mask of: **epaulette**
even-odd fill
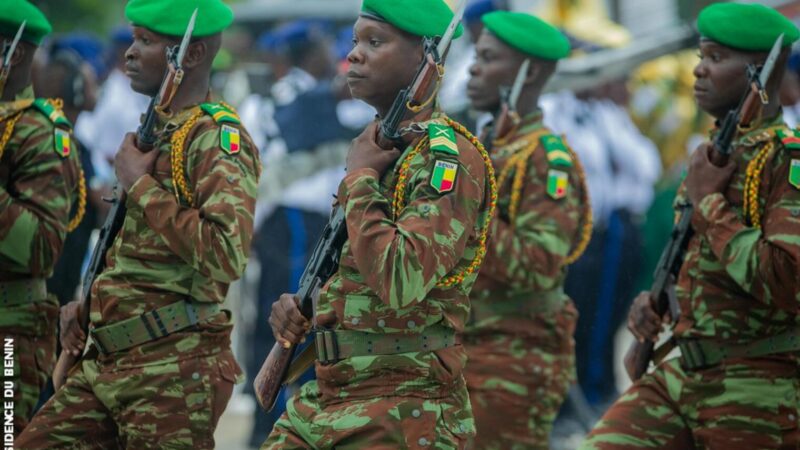
[[[431,151],[451,155],[458,156],[459,152],[454,129],[446,124],[430,123],[428,126],[428,132]]]
[[[210,115],[217,123],[227,123],[240,124],[240,119],[238,115],[235,111],[220,103],[204,103],[199,106],[203,111]]]
[[[44,114],[54,125],[64,127],[71,130],[72,126],[71,122],[67,119],[61,109],[52,104],[50,100],[41,98],[37,98],[32,105],[34,107]]]
[[[238,114],[230,108],[220,103],[205,103],[200,105],[201,109],[212,117],[216,123],[220,125],[220,146],[222,150],[231,155],[239,154],[241,147],[241,137],[239,129],[228,124],[239,125],[240,121]]]
[[[66,118],[61,109],[56,107],[49,99],[38,98],[32,102],[32,106],[38,110],[48,118],[54,125],[54,151],[63,158],[67,158],[71,153],[72,146],[70,133],[72,128],[71,122]]]
[[[775,132],[785,148],[791,150],[800,150],[800,130],[784,128],[780,128]]]
[[[539,139],[545,149],[549,165],[553,167],[557,166],[562,167],[572,167],[573,163],[573,159],[566,146],[563,140],[560,136],[552,134],[546,134]]]

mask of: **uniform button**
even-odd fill
[[[459,430],[463,433],[467,432],[466,431],[466,426],[462,423],[460,424],[459,425]]]
[[[351,320],[351,323],[354,325],[358,325],[360,323],[360,319],[356,317]]]
[[[795,422],[795,415],[791,414],[788,415],[789,420],[793,422],[794,420]]]
[[[195,380],[199,380],[200,378],[200,377],[199,373],[196,372],[192,374],[192,379]]]
[[[422,415],[421,414],[420,410],[416,409],[413,409],[415,410],[412,410],[411,414],[414,418],[418,418]]]
[[[794,217],[796,217],[800,216],[800,209],[798,208],[793,208],[791,211],[791,215]]]
[[[233,183],[235,179],[235,177],[231,175],[228,175],[226,178],[229,183]]]
[[[385,325],[385,320],[381,319],[379,321],[378,319],[377,325],[380,327],[384,327]]]
[[[418,444],[421,446],[426,446],[430,443],[429,442],[425,437],[423,437],[418,440]]]
[[[416,323],[412,320],[411,320],[407,322],[407,324],[408,328],[412,329],[416,327]]]

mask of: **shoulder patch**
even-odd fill
[[[430,184],[438,193],[442,194],[453,190],[455,186],[458,170],[458,163],[444,160],[435,160],[432,174]]]
[[[227,153],[232,155],[237,154],[240,152],[241,145],[240,132],[237,128],[223,123],[220,129],[220,147]]]
[[[563,171],[554,169],[550,169],[548,172],[546,191],[550,197],[556,200],[562,199],[566,196],[569,185],[569,174]]]
[[[235,111],[220,103],[204,103],[199,106],[203,111],[210,115],[217,123],[227,123],[240,124],[240,120],[238,115]]]
[[[430,149],[435,152],[443,153],[453,155],[459,155],[455,133],[452,127],[445,125],[434,123],[428,125],[428,131],[430,143]]]
[[[72,128],[71,122],[66,118],[61,109],[52,104],[50,100],[41,98],[37,98],[32,105],[46,116],[54,125],[64,127],[68,129]]]
[[[59,127],[54,127],[54,150],[63,158],[68,157],[71,153],[71,139],[69,131],[63,129]]]
[[[550,166],[570,167],[574,164],[572,158],[562,138],[559,136],[551,134],[546,134],[539,139],[545,149],[548,161]]]
[[[800,190],[800,159],[792,159],[790,163],[789,178],[789,183],[796,188]]]
[[[792,129],[794,130],[787,129],[778,129],[776,133],[781,141],[785,148],[792,150],[800,150],[800,130]]]

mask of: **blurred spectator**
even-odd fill
[[[614,337],[624,318],[633,295],[637,271],[641,265],[642,247],[639,225],[653,198],[653,187],[660,175],[661,167],[656,146],[637,129],[626,110],[628,97],[624,80],[618,80],[595,88],[576,96],[569,92],[547,95],[542,100],[546,123],[554,130],[566,134],[567,140],[580,157],[585,169],[595,221],[595,229],[589,246],[583,257],[569,268],[565,290],[575,301],[580,314],[576,335],[576,362],[579,382],[589,403],[601,409],[617,397],[613,364],[614,358]]]

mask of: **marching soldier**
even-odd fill
[[[467,357],[459,338],[469,311],[468,294],[481,260],[494,202],[492,167],[480,143],[459,125],[440,112],[433,101],[422,105],[411,120],[400,124],[403,142],[399,149],[383,150],[376,142],[379,122],[372,123],[352,144],[347,160],[347,174],[339,186],[338,202],[344,210],[349,239],[343,247],[339,269],[321,290],[314,317],[317,352],[316,380],[305,384],[292,399],[262,449],[309,448],[464,448],[467,438],[474,433],[474,423],[462,371]],[[354,97],[368,102],[384,119],[400,90],[410,85],[423,58],[422,37],[442,36],[454,15],[443,0],[365,0],[354,28],[354,47],[349,56],[348,84]],[[273,306],[270,322],[279,343],[299,343],[312,325],[302,315],[293,296],[285,293]]]
[[[126,195],[127,214],[123,226],[107,255],[107,266],[92,285],[90,348],[69,374],[64,384],[36,416],[18,440],[17,448],[169,448],[214,449],[213,432],[241,372],[230,350],[230,314],[220,308],[230,283],[242,275],[250,245],[256,188],[260,169],[257,153],[233,109],[209,96],[211,63],[221,44],[221,32],[234,20],[231,10],[220,0],[130,0],[124,12],[134,26],[134,40],[126,55],[126,72],[135,91],[154,97],[158,92],[167,69],[167,50],[179,43],[195,8],[198,14],[192,40],[183,59],[183,79],[166,111],[157,111],[156,142],[152,152],[140,152],[134,133],[127,134],[114,161],[118,180]],[[74,355],[82,346],[83,331],[79,324],[83,303],[72,303],[62,308],[62,346]]]
[[[62,113],[59,102],[47,99],[35,99],[31,82],[31,67],[38,45],[51,30],[48,20],[35,6],[24,0],[5,0],[0,5],[0,37],[3,43],[3,65],[0,74],[0,210],[0,339],[13,339],[14,369],[10,377],[3,371],[2,380],[14,382],[14,434],[20,433],[27,423],[53,369],[55,361],[58,302],[54,296],[48,295],[45,281],[52,273],[62,249],[67,232],[76,227],[82,218],[85,205],[85,189],[77,149],[73,148],[71,124]]]
[[[554,27],[529,14],[498,11],[483,16],[484,29],[476,45],[476,60],[471,69],[468,93],[474,109],[494,113],[503,109],[490,127],[488,135],[493,136],[491,155],[498,177],[498,205],[484,263],[470,295],[472,314],[464,338],[468,361],[465,373],[477,427],[474,449],[547,448],[553,422],[575,376],[575,367],[573,334],[578,313],[563,288],[567,265],[581,254],[591,233],[591,213],[581,166],[563,139],[543,125],[543,113],[537,106],[540,92],[556,68],[557,61],[569,54],[570,46],[566,37]],[[501,89],[511,90],[506,99],[501,96]]]
[[[800,447],[800,408],[798,378],[800,271],[800,133],[787,127],[782,118],[778,92],[791,44],[800,37],[797,27],[775,10],[756,4],[720,3],[705,8],[698,17],[700,61],[694,70],[697,105],[720,121],[738,105],[742,95],[750,89],[746,68],[749,64],[762,65],[772,44],[783,34],[783,49],[766,86],[767,102],[750,125],[739,127],[732,146],[733,152],[727,164],[719,168],[708,159],[714,150],[709,142],[702,145],[692,155],[688,173],[676,200],[676,209],[689,202],[693,207],[692,225],[693,231],[675,289],[680,311],[672,336],[682,355],[658,364],[653,372],[643,376],[610,408],[581,447],[585,449],[657,448],[672,449],[701,448],[752,449]],[[665,318],[657,316],[652,296],[644,292],[636,298],[629,314],[629,327],[639,341],[656,340]]]

